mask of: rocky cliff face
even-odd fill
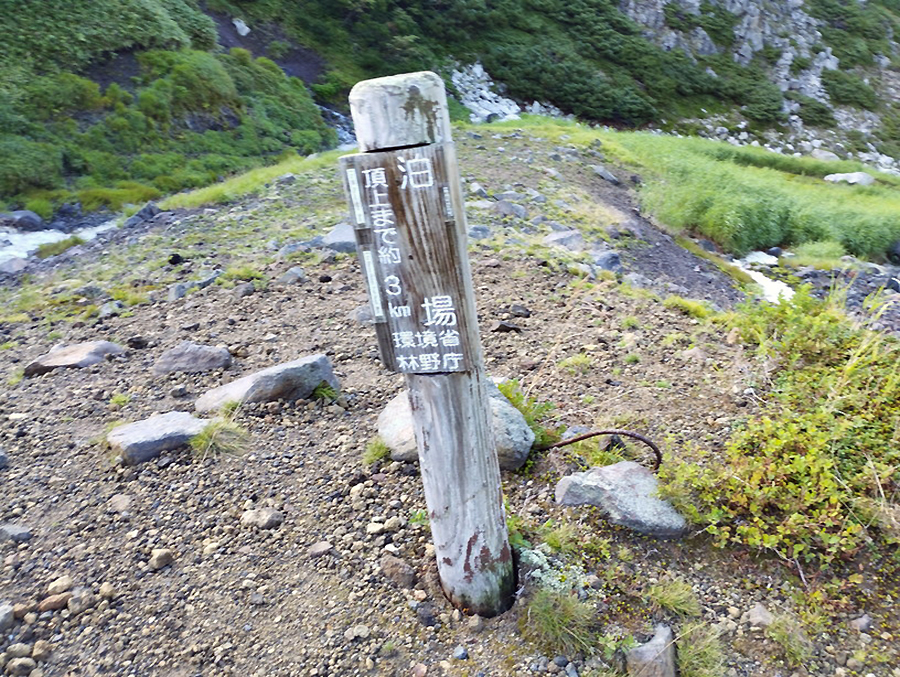
[[[622,0],[620,7],[630,18],[646,28],[644,36],[667,49],[681,49],[692,55],[706,55],[729,51],[737,63],[747,66],[756,54],[764,49],[780,50],[781,54],[771,73],[773,81],[784,91],[794,91],[824,102],[829,101],[820,80],[823,70],[838,69],[839,62],[829,47],[823,45],[823,37],[819,29],[820,21],[806,12],[804,0],[675,0]],[[734,17],[733,40],[729,46],[717,45],[701,25],[693,26],[690,20],[683,22],[690,30],[674,29],[667,21],[667,10],[689,17],[699,17],[711,8],[723,9]],[[791,67],[798,58],[803,60],[804,68]]]

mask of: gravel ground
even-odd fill
[[[806,583],[780,562],[738,550],[715,550],[700,533],[678,541],[657,541],[608,524],[596,510],[556,506],[552,490],[561,475],[580,468],[578,455],[565,449],[539,454],[526,472],[504,474],[504,491],[519,532],[537,545],[547,521],[572,524],[577,543],[596,546],[548,555],[553,566],[587,583],[580,594],[593,604],[608,654],[557,656],[522,639],[535,578],[521,568],[519,600],[508,613],[493,619],[466,618],[445,601],[436,578],[416,465],[360,461],[382,407],[402,388],[402,379],[379,366],[373,330],[354,318],[366,299],[358,266],[352,257],[310,254],[288,261],[275,253],[287,243],[328,230],[344,213],[335,171],[271,186],[262,194],[228,207],[159,216],[157,221],[33,266],[31,279],[10,280],[1,302],[12,317],[0,323],[0,372],[8,377],[58,343],[105,339],[129,346],[125,354],[85,369],[59,370],[7,386],[0,395],[0,444],[10,459],[1,473],[0,523],[23,526],[31,539],[1,542],[0,600],[15,605],[15,618],[5,629],[0,660],[13,675],[520,675],[557,672],[584,674],[619,661],[614,650],[628,635],[645,642],[659,620],[684,632],[687,623],[649,602],[649,588],[673,577],[688,582],[702,605],[698,619],[721,632],[725,675],[898,675],[897,575],[891,565],[849,564],[841,591],[809,574]],[[646,276],[658,294],[675,284],[687,295],[727,308],[743,296],[715,266],[684,251],[635,211],[631,186],[613,186],[587,169],[598,158],[516,133],[459,140],[462,174],[493,193],[533,189],[548,201],[527,201],[529,220],[500,217],[482,205],[470,209],[470,224],[485,224],[492,237],[473,242],[471,253],[487,368],[494,377],[517,378],[529,394],[556,405],[555,420],[571,427],[625,426],[663,443],[667,460],[679,457],[687,443],[721,446],[736,421],[757,411],[765,393],[748,391],[754,361],[723,330],[662,305],[659,297],[605,278],[587,287],[572,272],[579,255],[538,247],[533,242],[551,231],[546,223],[530,224],[536,214],[567,225],[601,224],[603,244],[620,252],[625,271]],[[197,395],[259,369],[321,351],[328,355],[342,386],[340,402],[282,401],[243,406],[235,418],[249,433],[242,454],[197,456],[181,448],[135,468],[118,465],[101,443],[108,425],[174,410],[191,411]],[[271,281],[299,262],[308,281],[237,294],[229,280],[167,302],[166,285],[199,277],[214,266],[250,265]],[[151,298],[105,319],[58,316],[62,304],[39,305],[92,284],[106,291],[123,282]],[[184,340],[227,347],[234,358],[231,368],[203,374],[154,376],[150,368],[162,353]],[[783,649],[756,625],[758,603],[774,614],[791,614],[805,629],[788,635],[812,648],[809,659],[790,667]],[[261,528],[241,522],[246,510],[271,507],[284,518],[275,527]],[[386,553],[412,567],[415,582],[385,572]],[[566,369],[563,359],[582,353],[589,356],[585,370]],[[521,332],[491,331],[500,320],[515,322]],[[824,589],[839,604],[819,605]],[[865,614],[872,620],[856,629],[850,622]],[[509,312],[512,305],[527,307],[529,317]]]

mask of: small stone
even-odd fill
[[[205,556],[209,556],[215,553],[220,549],[221,545],[217,542],[212,542],[205,545],[201,553]]]
[[[124,353],[124,348],[116,344],[106,341],[95,341],[56,348],[47,353],[25,367],[24,373],[26,377],[41,375],[58,368],[81,368],[100,363],[108,356]]]
[[[404,526],[404,520],[398,516],[394,516],[387,519],[384,524],[384,530],[388,532],[396,532]]]
[[[496,333],[521,333],[523,328],[511,322],[503,320],[495,323],[492,327],[490,331]]]
[[[59,578],[49,584],[47,588],[47,595],[57,595],[70,590],[74,583],[72,578],[66,575]]]
[[[467,660],[469,656],[467,651],[465,647],[461,645],[457,645],[454,649],[452,654],[454,659],[459,660]]]
[[[232,356],[226,348],[196,344],[196,343],[185,341],[168,350],[161,355],[152,368],[153,374],[160,375],[178,372],[191,373],[196,373],[228,368],[232,361]]]
[[[50,596],[41,601],[38,607],[38,612],[53,611],[58,610],[66,607],[69,600],[72,596],[72,592],[66,592],[56,595]]]
[[[87,588],[78,588],[73,591],[73,595],[69,600],[67,606],[68,610],[73,616],[78,615],[95,606],[97,602],[96,596]]]
[[[484,621],[482,617],[476,614],[468,618],[467,625],[470,631],[477,633],[482,632],[485,626]]]
[[[108,600],[112,599],[116,596],[116,592],[114,587],[110,582],[105,582],[101,584],[99,590],[99,594],[101,598]]]
[[[26,625],[32,625],[37,622],[39,617],[36,612],[32,611],[25,614],[23,621]]]
[[[852,671],[857,671],[861,669],[864,664],[859,660],[854,657],[849,657],[846,663],[846,667]]]
[[[29,528],[24,526],[10,523],[4,523],[0,525],[0,541],[8,540],[17,543],[22,543],[32,539],[32,533]]]
[[[39,640],[35,642],[31,655],[34,660],[40,662],[46,661],[50,657],[52,650],[52,645],[47,640]]]
[[[130,507],[133,499],[130,495],[124,494],[115,494],[110,499],[108,503],[109,507],[113,512],[120,513],[126,512]]]
[[[186,386],[182,384],[179,384],[172,387],[169,391],[169,396],[177,399],[183,397],[187,395],[188,391]]]
[[[171,564],[174,560],[172,549],[162,548],[160,549],[153,549],[148,563],[150,570],[157,571]]]
[[[387,578],[401,588],[411,588],[415,585],[416,579],[416,573],[414,568],[402,559],[387,553],[382,556],[380,564],[382,571]]]
[[[867,614],[863,614],[863,615],[850,621],[850,626],[855,630],[862,633],[870,631],[873,626],[873,619]]]
[[[376,522],[372,522],[367,525],[366,530],[367,535],[379,535],[385,531],[385,527],[383,523]]]
[[[14,658],[7,663],[5,668],[7,674],[14,676],[22,676],[29,675],[36,667],[36,662],[31,657],[22,657],[20,658]]]
[[[9,462],[9,458],[5,450],[0,447],[0,469],[4,469],[8,467]]]
[[[412,677],[426,677],[428,670],[427,666],[422,663],[416,663],[412,668],[410,673]]]
[[[312,545],[308,550],[308,555],[313,558],[319,558],[330,552],[333,548],[332,544],[326,541],[321,541]]]
[[[751,626],[764,627],[768,627],[774,621],[774,617],[761,603],[757,603],[748,613],[747,620]]]
[[[273,508],[261,508],[257,509],[247,510],[241,516],[241,524],[252,526],[261,529],[271,529],[280,526],[284,520],[284,515],[279,511]]]
[[[14,624],[15,618],[15,614],[14,607],[9,604],[2,604],[0,607],[0,633],[6,632]]]
[[[370,629],[365,624],[359,624],[350,627],[345,631],[344,636],[347,641],[352,641],[358,639],[365,639],[369,637],[370,633]]]
[[[6,652],[9,656],[14,658],[30,656],[32,652],[32,648],[31,645],[23,643],[14,643],[7,647]]]
[[[651,641],[628,651],[626,655],[627,670],[629,675],[641,675],[645,677],[675,677],[675,646],[673,632],[668,626],[658,625]]]

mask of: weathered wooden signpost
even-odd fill
[[[468,255],[464,207],[443,82],[435,73],[421,72],[359,82],[350,93],[351,109],[361,153],[341,158],[341,167],[356,235],[357,249],[371,303],[382,360],[389,369],[404,373],[410,394],[420,464],[438,568],[444,592],[457,608],[491,617],[508,609],[513,599],[514,572],[502,501],[499,469],[494,443]]]

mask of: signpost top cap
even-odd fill
[[[364,80],[354,85],[349,97],[352,116],[361,152],[396,149],[413,146],[451,142],[451,131],[444,83],[438,74],[428,71]]]

